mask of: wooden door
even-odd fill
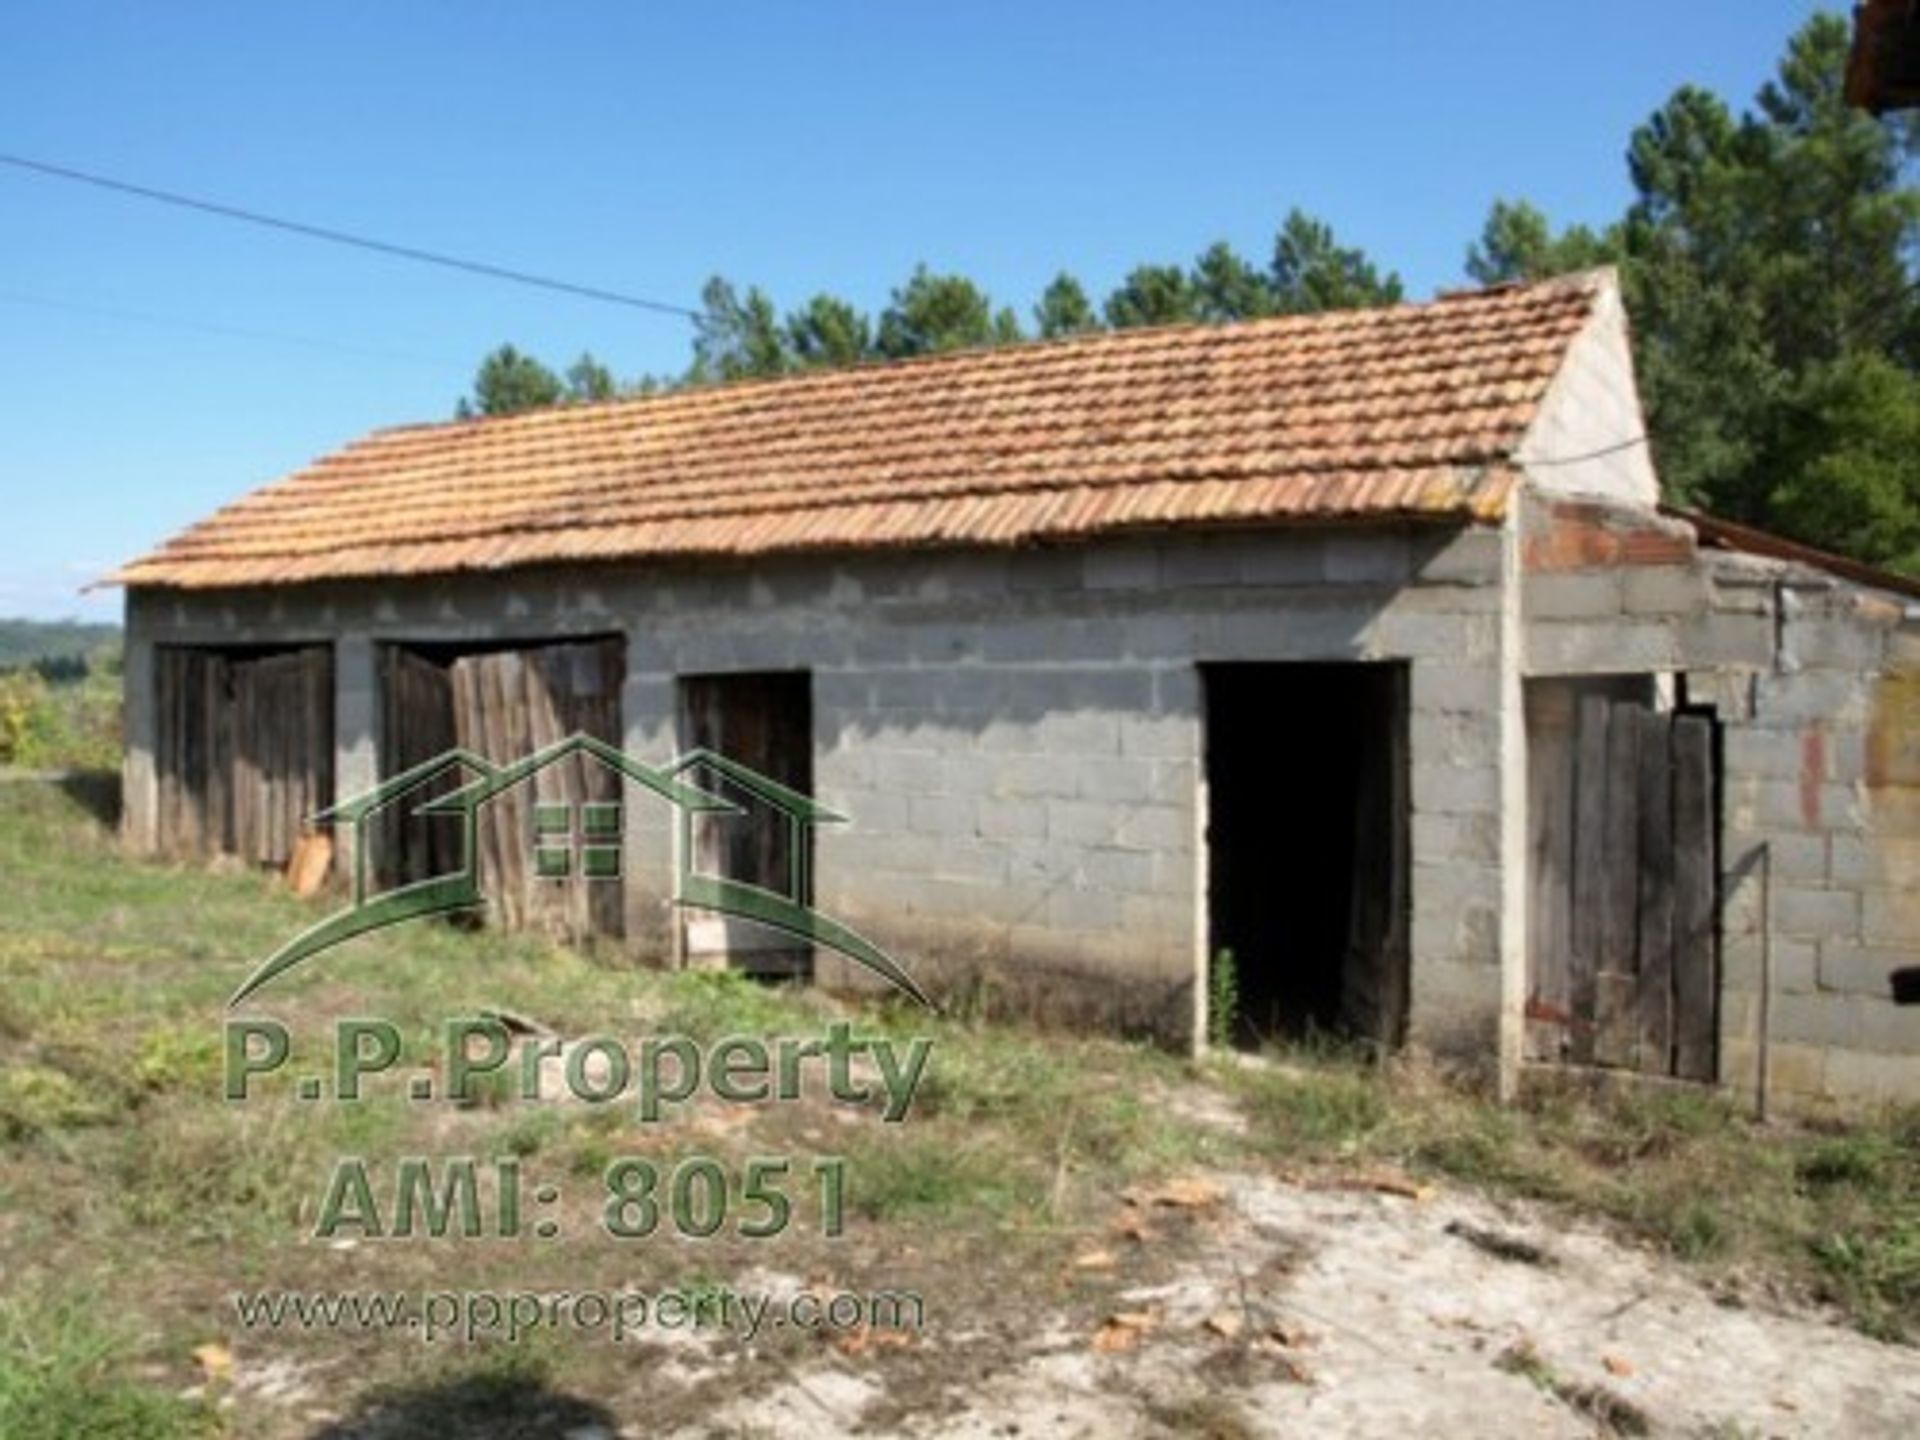
[[[164,647],[156,652],[157,764],[160,791],[159,836],[164,851],[186,855],[232,854],[252,864],[283,867],[311,817],[332,802],[334,749],[331,653],[327,646],[313,646],[268,654],[189,647]]]
[[[801,794],[812,794],[811,681],[804,671],[686,677],[681,682],[681,725],[685,749],[709,749]],[[810,845],[810,832],[783,812],[709,769],[696,769],[687,778],[742,807],[739,814],[693,817],[691,863],[695,871],[743,882],[811,904],[811,857],[794,855],[794,844]],[[784,934],[737,918],[691,912],[683,920],[682,952],[693,963],[718,962],[767,973],[808,973],[812,952]],[[800,893],[795,893],[795,875],[800,876]]]
[[[1716,1079],[1718,976],[1718,779],[1713,718],[1695,711],[1662,712],[1641,701],[1582,690],[1576,682],[1534,682],[1528,689],[1531,815],[1528,1057],[1704,1081]]]
[[[618,747],[620,743],[620,689],[624,674],[623,642],[607,640],[537,646],[466,656],[452,662],[448,673],[455,743],[499,764],[512,763],[581,731]],[[481,811],[477,833],[481,887],[498,922],[509,928],[530,928],[577,942],[593,935],[618,936],[625,932],[621,877],[586,879],[575,866],[562,878],[541,878],[534,869],[534,806],[566,806],[572,815],[589,802],[622,802],[621,776],[590,756],[575,754],[539,770],[524,784],[491,799]]]

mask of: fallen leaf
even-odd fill
[[[845,1333],[835,1342],[837,1349],[845,1356],[856,1357],[870,1349],[904,1348],[913,1344],[913,1336],[911,1332],[899,1329],[876,1329],[870,1326],[862,1326]]]
[[[1613,1355],[1605,1355],[1602,1362],[1605,1369],[1614,1376],[1625,1378],[1634,1374],[1635,1368],[1627,1359]]]
[[[1244,1327],[1244,1320],[1241,1314],[1231,1310],[1221,1310],[1207,1317],[1203,1322],[1203,1328],[1222,1338],[1231,1340],[1237,1337]]]
[[[1093,1338],[1093,1348],[1100,1353],[1117,1353],[1131,1350],[1137,1347],[1145,1333],[1157,1323],[1157,1317],[1150,1311],[1118,1312],[1107,1317]]]
[[[1143,1222],[1128,1216],[1123,1215],[1116,1218],[1112,1227],[1118,1236],[1139,1243],[1145,1243],[1155,1238],[1153,1230]]]
[[[1314,1374],[1305,1362],[1293,1355],[1279,1342],[1269,1335],[1263,1335],[1253,1342],[1252,1349],[1270,1359],[1285,1378],[1294,1383],[1309,1385],[1314,1383]]]
[[[1419,1182],[1397,1170],[1377,1169],[1314,1182],[1310,1188],[1374,1192],[1424,1202],[1430,1199],[1435,1192],[1433,1186]]]
[[[1073,1262],[1076,1269],[1103,1270],[1114,1268],[1116,1262],[1112,1252],[1102,1249],[1087,1252],[1075,1258]]]
[[[1123,1199],[1133,1205],[1192,1209],[1208,1207],[1219,1202],[1225,1194],[1217,1184],[1201,1178],[1175,1179],[1156,1187],[1132,1187],[1123,1193]]]
[[[1297,1323],[1282,1319],[1273,1322],[1267,1329],[1267,1337],[1280,1346],[1291,1348],[1303,1348],[1315,1344],[1318,1337],[1311,1331]]]
[[[225,1344],[216,1341],[199,1345],[190,1353],[208,1381],[218,1381],[226,1379],[233,1371],[234,1359],[231,1351]]]

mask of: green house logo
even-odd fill
[[[230,1009],[302,962],[357,936],[406,921],[470,910],[483,904],[478,826],[486,805],[564,759],[583,754],[676,807],[680,828],[673,896],[675,906],[702,909],[768,926],[802,942],[829,948],[873,973],[925,1008],[933,1004],[905,969],[865,937],[807,904],[805,829],[824,823],[845,823],[846,817],[732,759],[704,749],[687,752],[662,768],[651,767],[592,735],[578,733],[510,764],[499,765],[464,749],[449,750],[313,817],[314,823],[353,827],[352,903],[292,939],[259,965],[230,998]],[[690,827],[698,814],[741,814],[741,806],[694,783],[693,775],[716,774],[772,808],[788,831],[791,866],[784,891],[695,869]],[[618,801],[541,802],[533,806],[532,872],[540,881],[607,881],[623,875],[623,803]],[[414,808],[415,815],[453,815],[461,824],[460,864],[451,872],[375,894],[369,892],[367,857],[373,822],[415,793],[452,777],[466,782]]]

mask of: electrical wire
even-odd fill
[[[470,362],[269,330],[252,329],[155,313],[46,297],[0,288],[0,304],[15,304],[99,318],[212,335],[316,349],[365,358],[399,361],[444,370],[470,368]]]
[[[275,217],[240,207],[180,194],[0,151],[0,164],[41,175],[332,243],[517,284],[657,313],[697,319],[701,313],[691,308],[389,242],[331,228]]]

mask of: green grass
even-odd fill
[[[1206,1167],[1304,1170],[1389,1164],[1600,1219],[1716,1276],[1757,1274],[1829,1299],[1871,1333],[1902,1338],[1920,1332],[1920,1116],[1895,1114],[1842,1131],[1756,1127],[1712,1094],[1666,1089],[1601,1099],[1551,1092],[1506,1109],[1430,1070],[1310,1046],[1258,1066],[1191,1063],[1145,1046],[879,1005],[857,1010],[816,992],[716,974],[665,974],[596,961],[540,940],[419,923],[364,937],[276,984],[268,1011],[310,1038],[344,1015],[378,1014],[397,1023],[410,1046],[434,1042],[447,1015],[506,1010],[564,1034],[812,1034],[837,1015],[897,1040],[926,1034],[935,1047],[914,1112],[899,1126],[818,1103],[757,1111],[745,1127],[637,1126],[624,1106],[529,1106],[503,1090],[475,1107],[411,1106],[394,1086],[355,1105],[227,1104],[220,1098],[219,1023],[226,997],[263,954],[339,902],[299,902],[267,875],[129,861],[106,828],[59,786],[15,782],[0,788],[0,1276],[0,1435],[195,1435],[209,1423],[205,1406],[172,1398],[196,1380],[190,1346],[221,1337],[222,1305],[231,1286],[671,1285],[685,1278],[685,1252],[592,1242],[599,1179],[618,1155],[846,1155],[848,1235],[799,1250],[707,1246],[701,1270],[721,1281],[769,1261],[805,1272],[876,1264],[887,1283],[918,1283],[987,1312],[1030,1290],[1105,1228],[1126,1185]],[[324,1180],[343,1153],[383,1162],[405,1154],[518,1155],[530,1174],[563,1182],[580,1207],[564,1247],[380,1245],[338,1255],[308,1241]],[[501,1355],[446,1356],[388,1345],[346,1360],[356,1394],[333,1397],[335,1408],[420,1434],[476,1408],[550,1407],[631,1384],[631,1356],[581,1345],[543,1356],[538,1374]],[[1193,1100],[1245,1119],[1244,1134],[1194,1116]],[[88,1315],[140,1316],[141,1334],[98,1330]],[[1202,1434],[1228,1416],[1163,1417]],[[917,1254],[923,1274],[886,1273]]]
[[[10,1440],[179,1440],[216,1433],[216,1414],[206,1403],[186,1400],[128,1380],[121,1373],[130,1350],[123,1339],[100,1325],[90,1296],[70,1296],[60,1300],[13,1296],[0,1300],[0,1435]]]

